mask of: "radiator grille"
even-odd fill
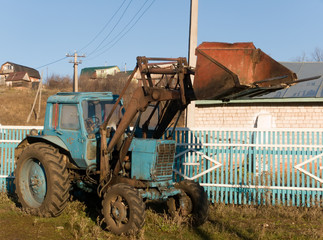
[[[170,144],[161,144],[157,145],[157,159],[156,166],[154,174],[155,179],[159,181],[172,179],[173,170],[174,158],[176,147],[174,143]]]

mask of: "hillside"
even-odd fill
[[[28,124],[26,121],[28,116],[32,108],[33,103],[36,95],[37,90],[25,89],[15,89],[13,88],[9,89],[4,87],[0,89],[0,102],[1,100],[0,108],[0,124],[3,125],[38,126],[36,125],[42,126],[44,122],[46,103],[48,97],[60,91],[58,90],[50,90],[44,89],[42,92],[40,113],[40,117],[37,123],[35,114],[33,113]],[[38,98],[35,109],[37,113],[38,110]]]
[[[26,89],[18,89],[14,88],[0,87],[0,124],[3,125],[30,126],[43,126],[47,101],[48,97],[59,92],[68,92],[72,91],[72,85],[70,79],[54,76],[52,76],[42,91],[41,97],[40,116],[37,122],[35,112],[38,112],[39,97],[36,102],[35,111],[32,115],[29,122],[27,124],[27,119],[33,105],[37,91],[38,90]],[[127,80],[127,76],[121,74],[117,76],[111,76],[106,79],[99,79],[96,81],[91,81],[85,78],[80,77],[80,83],[79,90],[87,92],[97,92],[110,91],[116,94],[120,94]],[[123,96],[125,110],[127,107],[132,95],[132,93],[137,86],[134,82],[132,82]],[[184,127],[184,114],[182,114],[180,118],[177,127]],[[147,112],[142,118],[150,116]]]

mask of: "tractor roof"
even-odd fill
[[[118,95],[114,95],[110,92],[60,92],[56,94],[49,97],[47,101],[49,103],[79,103],[83,101],[84,100],[116,100],[118,97]]]

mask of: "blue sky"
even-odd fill
[[[44,77],[51,74],[68,75],[72,76],[73,65],[69,62],[70,58],[63,59],[66,53],[74,54],[75,49],[80,54],[88,55],[79,66],[79,71],[85,67],[112,65],[117,65],[123,70],[126,62],[128,71],[135,66],[137,56],[160,57],[187,57],[188,51],[189,15],[190,0],[97,0],[93,1],[77,0],[63,0],[49,1],[31,0],[27,1],[19,0],[6,1],[0,0],[0,18],[1,22],[0,47],[0,64],[9,61],[35,68],[44,73]],[[305,53],[309,56],[316,47],[323,49],[323,21],[322,16],[323,0],[264,0],[260,1],[254,0],[199,0],[198,43],[205,41],[232,42],[251,42],[278,61],[291,61]],[[57,63],[41,67],[59,59]]]

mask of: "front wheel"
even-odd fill
[[[145,215],[145,205],[140,195],[136,189],[126,184],[120,183],[111,187],[105,192],[104,197],[102,203],[103,207],[102,211],[107,228],[109,230],[113,233],[118,235],[123,234],[128,235],[132,234],[136,234],[142,227],[144,223]]]
[[[65,207],[69,197],[70,184],[68,178],[69,176],[64,155],[60,154],[57,148],[44,143],[35,143],[26,147],[17,159],[16,168],[14,172],[15,178],[14,182],[15,184],[18,201],[24,210],[34,215],[43,216],[57,216],[62,212]]]
[[[207,195],[203,187],[198,183],[193,181],[185,180],[175,184],[175,188],[183,190],[183,194],[168,199],[167,204],[169,209],[169,213],[173,216],[177,213],[183,216],[188,217],[192,225],[196,227],[203,224],[207,220],[209,203],[207,197]]]

